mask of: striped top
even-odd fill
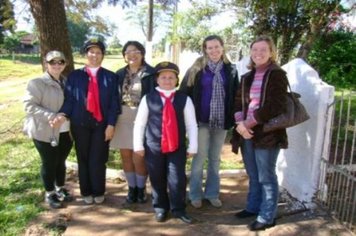
[[[256,73],[255,71],[254,79],[250,88],[249,95],[249,105],[248,107],[246,120],[247,124],[254,126],[257,122],[253,115],[255,110],[259,108],[261,99],[261,95],[263,79],[266,72],[268,68],[268,66],[264,66],[262,67],[256,68]],[[242,112],[236,112],[235,115],[235,120],[236,122],[241,121],[243,121]]]

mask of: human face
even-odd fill
[[[90,67],[100,67],[101,64],[103,59],[103,54],[100,48],[95,46],[90,48],[89,48],[86,55],[87,56],[88,64],[86,64]]]
[[[205,51],[209,59],[214,62],[217,62],[222,58],[224,50],[223,47],[217,39],[213,39],[213,40],[206,41],[206,46]]]
[[[61,59],[55,58],[48,62],[46,62],[47,69],[48,73],[54,77],[55,79],[59,79],[59,78],[61,74],[65,68],[66,63],[65,62],[65,61]]]
[[[164,71],[160,72],[157,79],[157,84],[158,82],[159,88],[160,88],[164,90],[172,90],[176,87],[178,78],[177,77],[175,73],[171,71]]]
[[[140,50],[139,50],[133,45],[129,45],[124,53],[124,58],[126,62],[127,62],[129,66],[138,67],[140,67],[142,64],[143,56]]]
[[[271,50],[268,43],[264,41],[260,41],[253,44],[250,50],[250,55],[252,60],[255,64],[256,68],[260,67],[268,63],[270,59],[272,56]]]

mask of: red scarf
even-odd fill
[[[89,80],[87,98],[87,110],[92,113],[94,117],[98,122],[102,121],[103,118],[102,117],[100,106],[99,97],[99,92],[97,76],[92,74],[89,68],[86,68],[86,71],[90,79]]]
[[[169,97],[166,97],[161,91],[160,94],[165,100],[165,103],[163,108],[162,123],[162,132],[161,145],[162,153],[167,153],[172,152],[178,149],[178,129],[176,113],[171,101],[175,94],[176,93],[172,93]]]

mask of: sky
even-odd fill
[[[109,44],[111,40],[115,36],[120,39],[121,44],[123,44],[129,40],[135,40],[139,41],[143,43],[146,40],[141,30],[137,27],[132,25],[128,22],[124,20],[127,9],[123,9],[119,6],[113,7],[103,3],[102,7],[96,10],[96,14],[101,16],[101,17],[117,26],[117,30],[114,32],[112,37],[107,40]],[[24,11],[25,7],[25,3],[18,3],[22,1],[15,1],[15,17],[17,21],[17,27],[16,31],[20,31],[23,30],[28,32],[32,31],[33,25],[33,20],[29,22],[23,19],[25,18],[32,17],[28,11]],[[232,19],[229,14],[225,14],[223,17],[219,17],[214,26],[218,28],[221,28],[228,23],[232,21]],[[178,6],[178,11],[184,11],[191,8],[191,4],[186,0],[180,0]],[[156,32],[153,38],[153,43],[158,43],[165,35],[165,31],[161,30]]]
[[[112,34],[118,37],[122,45],[129,40],[137,40],[143,43],[146,40],[141,30],[137,27],[132,25],[128,22],[124,21],[126,9],[123,10],[120,6],[113,7],[106,4],[102,4],[104,5],[95,12],[106,20],[116,25],[118,29]],[[15,17],[17,21],[17,31],[23,30],[31,33],[33,26],[33,20],[29,22],[23,19],[26,18],[32,18],[29,11],[24,10],[25,3],[21,1],[15,1]],[[231,14],[226,13],[219,17],[216,17],[216,21],[213,25],[218,29],[220,29],[229,24],[233,21],[233,17],[231,17]],[[180,0],[178,6],[178,11],[183,11],[189,9],[192,5],[186,0]],[[153,39],[153,44],[158,42],[165,36],[165,32],[161,30],[156,32]],[[352,24],[355,29],[356,27],[356,13],[354,10],[354,14],[349,17],[348,20]],[[355,0],[342,0],[342,4],[349,6],[353,4]],[[113,40],[110,38],[106,41],[109,43]]]
[[[118,39],[119,37],[121,44],[129,40],[137,40],[143,42],[145,41],[144,35],[140,29],[134,26],[130,25],[130,22],[124,21],[125,15],[125,10],[121,9],[118,5],[117,7],[109,6],[106,4],[102,6],[102,8],[98,10],[97,14],[109,21],[114,23],[118,28],[116,35]],[[218,18],[219,20],[213,25],[218,28],[221,28],[228,23],[232,21],[230,15],[226,14],[222,17]],[[178,11],[184,11],[191,8],[191,4],[186,0],[180,0],[178,6]],[[154,35],[153,39],[153,43],[157,43],[164,37],[166,32],[162,29],[158,29],[158,30]]]

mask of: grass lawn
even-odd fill
[[[23,110],[22,99],[28,81],[43,73],[38,56],[32,56],[24,55],[15,57],[15,61],[11,56],[6,56],[0,55],[0,160],[0,235],[4,236],[17,235],[22,234],[28,222],[39,214],[43,210],[40,204],[43,200],[44,196],[44,190],[39,176],[40,162],[38,154],[34,148],[31,140],[30,140],[22,134],[22,126],[25,115]],[[104,57],[103,67],[115,71],[126,64],[120,55],[108,55]],[[110,151],[109,168],[121,169],[121,164],[118,151]],[[242,168],[241,164],[230,158],[228,159],[223,159],[221,166],[224,169],[231,169]],[[85,62],[85,58],[80,56],[75,56],[75,69],[83,66]],[[73,149],[69,159],[75,161],[75,154]],[[154,65],[159,62],[158,58],[151,63]],[[187,167],[189,170],[191,158],[188,162]]]

